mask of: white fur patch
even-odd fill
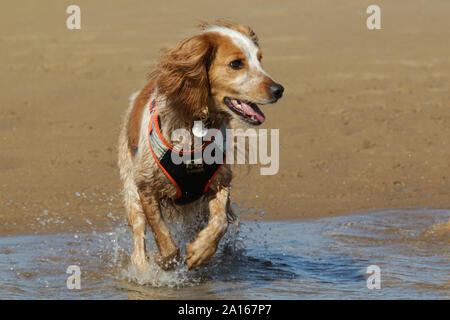
[[[240,48],[245,55],[247,60],[249,64],[250,69],[261,72],[266,76],[270,77],[265,71],[262,67],[258,58],[257,54],[258,48],[251,39],[240,32],[225,27],[217,26],[212,26],[203,32],[217,32],[225,36],[229,37],[236,46]]]

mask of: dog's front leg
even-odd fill
[[[189,270],[197,267],[208,261],[216,251],[219,243],[226,231],[228,226],[227,216],[227,212],[229,204],[229,188],[224,188],[217,192],[214,198],[209,201],[209,210],[210,216],[208,224],[197,236],[194,242],[188,244],[186,251],[186,258]]]
[[[169,230],[162,217],[159,203],[153,195],[146,194],[144,190],[139,190],[139,194],[143,209],[149,224],[154,234],[155,240],[159,253],[156,253],[154,257],[157,264],[164,270],[170,270],[175,266],[179,257],[179,250],[176,245],[171,236]]]

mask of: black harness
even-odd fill
[[[218,145],[213,136],[211,140],[203,144],[201,148],[185,151],[177,149],[170,145],[164,138],[160,129],[160,119],[156,107],[156,101],[152,100],[149,106],[150,113],[149,136],[149,144],[151,152],[157,164],[167,177],[177,189],[177,195],[174,199],[175,203],[179,205],[187,204],[199,199],[208,189],[210,184],[225,162],[225,147],[226,143],[225,139],[226,135],[225,132],[226,128],[225,124],[221,129],[223,140],[223,145]],[[203,151],[210,143],[212,148],[211,156],[215,159],[215,153],[218,149],[222,154],[222,162],[209,164],[204,161]],[[179,164],[173,162],[173,156],[182,156],[184,161]]]

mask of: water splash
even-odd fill
[[[107,233],[95,232],[88,233],[20,236],[0,238],[0,299],[11,298],[67,298],[116,299],[120,298],[143,299],[300,299],[314,298],[361,299],[381,298],[386,299],[449,299],[450,253],[449,249],[450,233],[446,225],[450,210],[392,210],[372,214],[294,221],[264,222],[244,221],[237,225],[231,225],[216,254],[207,264],[189,273],[182,262],[173,272],[164,272],[150,260],[150,268],[146,274],[140,276],[129,261],[132,249],[132,239],[130,229],[120,220],[112,231]],[[382,290],[369,290],[366,286],[366,267],[373,264],[379,265],[382,273]],[[66,270],[69,265],[79,265],[82,273],[81,290],[68,290],[66,286],[67,275]],[[194,235],[181,234],[177,239],[182,245],[191,240]],[[150,234],[147,241],[150,255],[155,248]],[[245,220],[241,209],[237,214]]]
[[[241,219],[243,215],[248,213],[249,209],[239,209],[238,204],[233,204],[232,209],[237,218],[234,222],[230,223],[227,232],[224,236],[219,244],[217,252],[207,264],[201,268],[189,271],[188,270],[184,260],[178,262],[173,270],[167,271],[162,270],[155,262],[152,257],[157,252],[157,248],[155,244],[153,234],[147,230],[146,239],[146,243],[147,253],[149,257],[149,267],[145,272],[141,272],[131,263],[122,266],[119,279],[136,283],[140,285],[146,285],[158,288],[160,287],[179,288],[185,286],[192,286],[211,279],[211,273],[217,266],[221,266],[221,272],[227,272],[224,269],[224,261],[228,261],[237,259],[245,253],[245,238],[240,235]],[[176,244],[180,250],[180,256],[184,257],[186,253],[186,244],[192,242],[196,236],[207,224],[207,214],[201,212],[193,212],[174,222],[166,222],[169,230]],[[117,257],[120,251],[123,255],[129,254],[125,247],[131,245],[128,243],[124,243],[122,248],[117,238],[124,234],[122,228],[115,231],[115,242],[114,255]]]

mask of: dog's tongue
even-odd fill
[[[265,121],[265,117],[263,113],[262,115],[262,112],[257,112],[260,110],[256,110],[245,102],[241,101],[241,105],[242,109],[246,115],[250,116],[250,117],[254,116],[260,123],[263,123]],[[254,107],[258,108],[257,106]]]

